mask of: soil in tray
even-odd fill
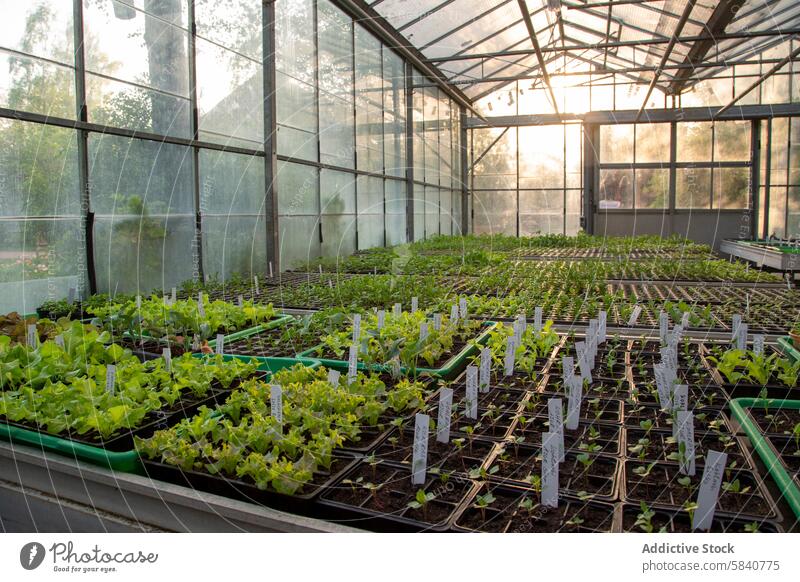
[[[565,461],[559,465],[559,489],[568,493],[577,494],[584,492],[589,495],[610,498],[614,497],[619,461],[615,458],[590,455],[580,456],[573,452],[565,454]],[[533,481],[541,475],[541,447],[507,444],[504,450],[498,454],[492,462],[488,471],[492,479],[511,485],[527,488],[532,488]]]
[[[493,439],[501,439],[506,436],[515,419],[515,415],[508,412],[503,412],[493,409],[483,409],[479,408],[477,414],[478,419],[469,419],[464,416],[463,410],[459,411],[455,417],[451,420],[451,438],[459,438],[467,436],[464,430],[467,427],[474,427],[473,436],[478,436]],[[431,409],[430,415],[433,420],[438,419],[438,406]]]
[[[622,423],[622,401],[614,399],[592,398],[585,398],[581,401],[580,420],[582,421],[617,424]],[[548,415],[548,399],[558,397],[563,398],[564,394],[537,393],[530,400],[525,402],[522,414],[527,415]],[[567,402],[565,399],[562,403],[562,409],[566,410]]]
[[[560,498],[558,508],[548,508],[540,505],[538,495],[497,485],[485,485],[476,495],[484,495],[490,491],[495,500],[488,506],[482,509],[476,506],[475,497],[456,520],[455,529],[459,530],[501,533],[602,532],[612,532],[614,520],[614,505],[582,501],[571,498]],[[526,500],[530,500],[529,508],[519,506]]]
[[[749,413],[756,423],[763,434],[792,435],[794,430],[800,431],[800,428],[794,429],[800,425],[800,410],[790,409],[786,408],[782,409],[771,408],[766,410],[762,407],[754,407],[748,408]]]
[[[616,380],[605,380],[593,378],[593,382],[588,387],[584,385],[583,394],[583,398],[589,399],[598,398],[625,398],[629,392],[629,383],[623,378]],[[560,395],[566,398],[567,392],[564,388],[560,377],[555,377],[551,376],[547,384],[544,389],[544,393],[549,394]]]
[[[633,360],[640,354],[660,354],[661,342],[654,340],[633,339],[629,351]],[[699,355],[700,349],[700,344],[696,343],[689,343],[688,354],[691,357]],[[683,345],[681,344],[679,356],[684,353]]]
[[[429,470],[435,468],[447,473],[453,472],[467,474],[474,469],[479,469],[485,465],[494,451],[495,443],[476,439],[470,441],[464,440],[459,448],[454,442],[442,443],[437,441],[433,433],[428,440],[428,450],[427,463]],[[413,445],[414,433],[410,430],[395,431],[377,447],[373,454],[376,462],[385,462],[401,464],[410,468],[413,454]]]
[[[225,353],[233,355],[245,355],[263,357],[293,357],[298,354],[313,347],[318,344],[319,339],[316,335],[302,334],[298,332],[293,333],[288,328],[279,327],[260,332],[251,336],[225,344]]]
[[[362,462],[336,482],[322,494],[322,500],[335,503],[341,508],[370,516],[380,521],[391,520],[406,521],[404,528],[398,524],[396,531],[407,529],[424,529],[428,527],[443,527],[472,488],[471,482],[454,479],[449,479],[445,482],[432,475],[428,475],[423,485],[412,485],[409,469],[378,465],[374,467]],[[420,489],[435,496],[427,505],[426,510],[412,508],[408,506]],[[354,524],[360,527],[371,527],[370,521],[359,521]],[[390,527],[379,527],[383,529],[395,529]]]
[[[601,453],[612,455],[618,454],[620,449],[620,427],[609,425],[595,425],[591,423],[580,422],[576,430],[572,431],[565,428],[564,435],[565,449],[569,451]],[[538,443],[542,440],[540,434],[549,431],[549,421],[547,416],[540,416],[521,419],[510,435],[514,438],[524,437],[527,443]]]
[[[626,402],[624,408],[625,425],[629,427],[641,428],[643,423],[652,422],[651,429],[672,431],[673,421],[672,415],[656,406],[645,406]],[[694,408],[694,424],[695,430],[700,431],[716,430],[725,433],[731,432],[726,422],[727,418],[722,410],[715,408]]]
[[[635,473],[638,467],[648,469],[648,465],[644,463],[627,461],[624,469],[625,481],[624,500],[638,503],[643,501],[649,505],[654,504],[678,508],[682,508],[686,502],[696,500],[703,471],[698,471],[694,477],[689,477],[690,481],[688,485],[683,485],[677,481],[685,476],[678,472],[677,465],[658,464],[650,468],[649,474],[642,476]],[[771,501],[762,495],[762,490],[754,474],[745,470],[736,469],[724,477],[716,510],[739,516],[766,518],[774,517],[776,513]],[[734,484],[737,480],[740,489],[739,493],[725,489],[730,484]]]
[[[493,375],[490,390],[497,388],[510,388],[518,390],[535,391],[541,379],[540,373],[543,368],[543,365],[540,370],[539,366],[533,375],[526,372],[517,371],[511,376]]]
[[[790,437],[771,436],[768,439],[778,454],[780,459],[785,466],[789,474],[800,487],[800,446],[796,438]]]
[[[625,504],[623,508],[621,531],[628,533],[692,533],[691,519],[688,513],[684,511],[673,512],[664,510],[655,510],[649,509],[655,513],[648,519],[643,519],[638,523],[643,508],[639,506]],[[761,519],[750,520],[742,519],[733,519],[715,516],[708,533],[751,533],[756,531],[760,533],[773,533],[779,531],[777,527],[772,522]]]
[[[527,391],[497,387],[493,387],[487,392],[479,392],[478,397],[478,406],[484,408],[492,406],[502,411],[516,410],[521,401],[528,395]],[[454,404],[463,407],[465,404],[465,384],[453,386],[455,402]]]
[[[700,386],[707,386],[716,383],[711,373],[704,368],[696,366],[691,366],[687,367],[679,367],[677,370],[677,376],[681,383],[689,385]],[[631,371],[631,379],[636,383],[655,382],[655,374],[652,365],[643,366],[633,365]]]
[[[626,428],[626,449],[625,453],[628,458],[651,462],[656,461],[679,461],[679,451],[678,446],[671,432],[652,430],[648,433],[643,430]],[[703,466],[706,450],[713,450],[728,453],[728,466],[735,462],[735,467],[752,467],[752,463],[742,449],[737,439],[730,434],[713,432],[701,433],[695,432],[695,461],[698,466]],[[642,440],[647,439],[648,443]]]
[[[706,407],[721,407],[727,404],[728,399],[723,390],[719,387],[715,385],[711,385],[701,388],[702,387],[689,386],[688,391],[689,400],[690,404]],[[632,389],[627,400],[646,406],[659,406],[660,402],[654,385],[650,385],[638,384]]]

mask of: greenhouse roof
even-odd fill
[[[531,79],[547,87],[550,75],[567,72],[574,73],[621,74],[633,81],[651,84],[667,94],[677,94],[701,80],[713,76],[731,65],[745,63],[800,31],[800,3],[795,0],[497,0],[366,0],[370,7],[397,29],[402,35],[473,101],[518,79]]]

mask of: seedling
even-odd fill
[[[480,510],[483,522],[485,520],[485,509],[497,500],[490,491],[482,495],[478,495],[473,506],[474,507]]]
[[[384,462],[380,459],[376,458],[375,452],[370,455],[365,457],[364,459],[370,466],[372,471],[373,479],[375,479],[376,475],[377,466]]]
[[[655,529],[652,520],[656,513],[643,501],[640,504],[640,511],[637,515],[636,521],[634,525],[646,533],[653,533]],[[666,530],[662,527],[659,532],[663,532]]]
[[[758,533],[760,530],[760,526],[757,522],[753,521],[748,523],[744,525],[744,532],[749,533]]]
[[[642,460],[646,458],[651,442],[649,438],[644,437],[639,439],[636,445],[630,446],[628,448],[629,452],[636,455],[638,459]]]
[[[692,480],[689,476],[685,476],[677,479],[677,483],[683,487],[687,492],[689,500],[692,499],[695,488],[694,483],[693,485]]]
[[[576,460],[583,465],[584,479],[588,478],[589,471],[594,463],[596,458],[586,453],[582,453],[577,456]]]
[[[653,462],[646,466],[641,464],[633,469],[633,473],[640,477],[645,478],[649,477],[658,462]]]
[[[422,509],[424,521],[427,521],[428,506],[430,502],[434,500],[437,496],[433,493],[426,493],[423,489],[419,489],[416,494],[414,500],[408,502],[407,507],[417,510]]]
[[[570,520],[567,521],[565,525],[572,526],[578,526],[585,522],[584,521],[583,519],[577,516],[573,516]]]
[[[489,476],[496,474],[499,470],[499,467],[495,465],[489,468],[488,470],[482,467],[476,467],[469,471],[469,477],[472,479],[488,480]]]
[[[732,493],[738,495],[745,495],[750,491],[751,487],[749,486],[742,486],[739,479],[736,479],[731,482],[727,481],[722,483],[722,490],[728,493]]]

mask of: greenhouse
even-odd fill
[[[800,2],[787,0],[0,0],[0,515],[0,532],[207,532],[780,533],[800,530]]]

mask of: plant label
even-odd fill
[[[737,337],[739,332],[739,328],[742,322],[742,314],[735,314],[732,316],[731,339],[732,342],[737,341]]]
[[[736,341],[737,348],[741,350],[746,350],[747,346],[748,324],[746,323],[740,323],[738,330]]]
[[[163,305],[168,307],[171,305],[169,297],[166,295],[164,295],[163,298]]]
[[[562,364],[563,384],[566,388],[571,377],[574,376],[574,358],[571,356],[563,356],[562,359]]]
[[[527,331],[527,325],[528,327],[527,319],[526,315],[523,313],[518,315],[519,326],[520,330],[520,339],[523,334]]]
[[[765,339],[765,335],[753,335],[753,352],[757,355],[763,355],[764,351]]]
[[[688,385],[675,385],[672,391],[671,405],[673,410],[679,412],[688,410]]]
[[[162,357],[164,361],[165,369],[168,373],[172,373],[172,359],[171,348],[165,347],[162,351]]]
[[[450,312],[450,323],[453,327],[458,324],[459,314],[459,309],[457,304],[452,304]]]
[[[676,441],[679,447],[679,456],[680,472],[685,475],[693,476],[696,474],[695,459],[695,441],[694,436],[693,413],[688,411],[678,411],[676,423],[677,427]]]
[[[142,300],[141,295],[136,295],[135,302],[136,307],[137,311],[140,310],[141,310],[142,304]]]
[[[270,401],[271,415],[279,424],[283,424],[282,386],[278,384],[270,384]]]
[[[204,318],[206,317],[206,313],[204,308],[203,297],[203,293],[201,292],[200,291],[197,306],[198,309],[198,313],[200,317]]]
[[[108,364],[106,368],[106,378],[105,387],[106,391],[112,395],[116,394],[115,393],[116,367],[114,364]]]
[[[174,303],[177,301],[177,291],[176,287],[172,287],[171,290],[171,302]]]
[[[513,331],[513,336],[515,341],[517,345],[521,345],[521,341],[522,333],[520,323],[518,318],[512,323]]]
[[[75,300],[76,290],[74,287],[69,287],[68,292],[67,301],[69,305],[73,304]]]
[[[255,295],[260,295],[259,283],[258,276],[254,276],[254,291]],[[272,277],[272,271],[271,262],[270,265],[270,277]]]
[[[402,304],[400,303],[395,303],[393,306],[393,316],[395,317],[399,317],[402,313]]]
[[[323,273],[323,269],[321,264],[319,265],[318,266],[318,270],[320,277],[321,277]]]
[[[727,461],[727,454],[709,450],[706,456],[706,461],[696,502],[697,506],[692,519],[692,530],[708,530],[711,526],[718,498],[719,490],[722,482]]]
[[[508,337],[507,342],[504,361],[504,376],[506,377],[514,375],[516,345],[515,338],[513,335]]]
[[[489,348],[482,348],[480,355],[480,392],[489,392],[490,386],[491,356],[491,352]]]
[[[690,312],[686,311],[682,313],[681,321],[681,325],[683,329],[687,328],[689,324]]]
[[[415,313],[418,309],[418,297],[412,297],[411,302],[411,313]]]
[[[429,335],[428,324],[425,320],[424,322],[420,322],[419,337],[419,341],[422,342],[426,341]]]
[[[268,266],[268,270],[269,278],[272,279],[273,277],[273,266],[272,262],[269,262]]]
[[[435,313],[433,316],[433,329],[437,332],[441,330],[442,320],[442,314],[440,313]]]
[[[385,324],[385,320],[386,314],[385,310],[379,310],[377,313],[377,330],[380,331],[382,330]]]
[[[437,442],[448,444],[450,438],[451,418],[452,412],[453,390],[450,388],[443,388],[440,393],[438,408],[438,415],[436,429],[437,429],[436,438]]]
[[[329,278],[327,282],[330,289],[333,289],[333,286],[332,279]]]
[[[467,302],[466,298],[463,297],[459,299],[459,315],[462,320],[466,320],[468,315],[468,311]]]
[[[664,365],[663,363],[659,364],[655,364],[653,368],[655,377],[659,402],[661,409],[666,410],[671,409],[671,395],[670,386],[667,381]]]
[[[244,300],[243,295],[239,294],[237,298],[237,304],[239,308],[243,308],[244,306]]]
[[[673,329],[672,336],[672,345],[671,347],[677,351],[678,344],[682,339],[685,327],[681,324],[677,324]]]
[[[559,445],[557,435],[551,432],[542,433],[541,499],[542,506],[553,508],[558,508],[559,470]]]
[[[224,355],[224,344],[225,336],[222,334],[217,334],[216,339],[215,346],[215,350],[217,355]]]
[[[465,417],[472,419],[477,419],[478,397],[478,368],[475,366],[468,366],[466,370],[466,406]]]
[[[328,372],[327,380],[329,384],[336,388],[339,386],[339,381],[341,375],[339,371],[333,369],[329,369]]]
[[[357,358],[359,346],[356,344],[350,346],[349,352],[348,363],[348,367],[347,384],[349,385],[353,383],[357,377]]]
[[[568,390],[568,407],[565,425],[566,429],[571,430],[576,430],[578,426],[580,414],[580,409],[582,397],[582,380],[574,375],[569,382]]]
[[[28,346],[34,349],[38,347],[38,335],[37,328],[36,324],[27,324],[27,333],[26,342]]]
[[[605,343],[607,338],[606,339],[607,323],[607,311],[600,311],[598,315],[598,325],[599,343]]]
[[[65,344],[64,340],[63,335],[59,334],[54,339],[56,345],[62,349],[65,349]]]
[[[565,458],[564,436],[563,411],[562,400],[559,398],[552,398],[548,400],[548,410],[549,432],[555,434],[557,438],[559,451],[559,462],[564,462]]]
[[[636,305],[632,311],[627,324],[630,328],[631,327],[635,326],[637,322],[642,310],[641,306]]]
[[[353,319],[352,344],[360,344],[361,328],[361,315],[357,313],[353,315]]]
[[[543,310],[541,306],[536,306],[534,314],[534,330],[537,334],[542,331],[542,326]]]
[[[430,417],[427,414],[416,413],[415,420],[412,462],[412,485],[420,485],[424,484],[426,476],[428,441]]]
[[[200,340],[198,335],[194,333],[192,341],[192,351],[196,351],[200,350]]]
[[[666,343],[668,328],[668,316],[663,310],[659,314],[659,336],[662,343]]]
[[[578,360],[578,365],[581,376],[581,381],[586,381],[590,383],[592,382],[592,377],[590,368],[587,359],[586,346],[585,342],[576,342],[575,346]]]

